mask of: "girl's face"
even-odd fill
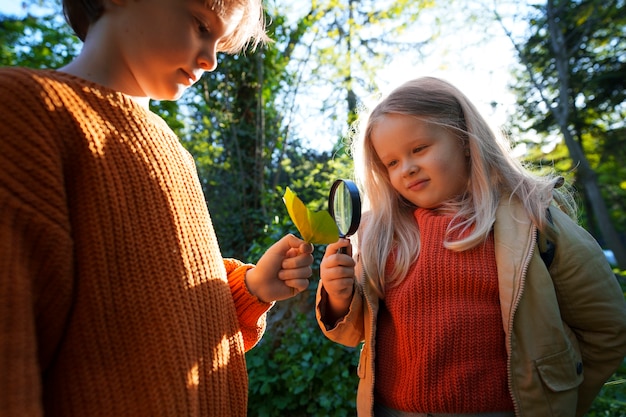
[[[105,52],[113,58],[106,69],[114,78],[115,88],[130,95],[162,100],[171,100],[179,98],[185,90],[199,80],[205,71],[213,71],[217,65],[217,54],[220,50],[220,43],[233,32],[242,19],[243,9],[236,9],[228,16],[221,18],[213,11],[206,7],[204,0],[115,0],[110,11],[105,12],[101,19],[108,19],[114,29],[108,31],[108,40],[103,44],[109,49]]]
[[[389,114],[380,119],[372,129],[370,139],[376,154],[385,167],[393,188],[403,197],[418,207],[430,209],[436,208],[455,197],[464,193],[467,187],[469,172],[469,159],[465,154],[465,150],[461,140],[443,127],[410,116],[395,114]]]

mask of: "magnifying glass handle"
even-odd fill
[[[346,246],[343,246],[339,248],[336,253],[341,254],[347,254],[349,253],[348,248],[350,247]],[[351,243],[349,239],[348,240],[349,245],[351,245]]]

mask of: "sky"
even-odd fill
[[[477,24],[465,24],[467,9],[460,12],[446,17],[447,25],[441,26],[443,30],[439,37],[429,43],[423,59],[403,54],[379,69],[377,76],[380,89],[376,96],[383,95],[402,83],[416,77],[429,75],[444,78],[460,88],[474,103],[485,117],[497,128],[506,123],[508,114],[513,110],[515,99],[507,87],[513,81],[509,71],[516,58],[511,43],[495,22],[477,31]],[[319,129],[329,124],[313,112],[313,106],[299,106],[299,127],[303,130],[304,144],[320,150],[330,150],[336,140],[336,135],[332,132]],[[0,13],[20,15],[23,13],[20,0],[0,0]],[[418,20],[415,31],[428,30],[429,21]],[[425,19],[434,18],[436,13],[427,14]],[[408,37],[417,36],[409,31]],[[313,133],[307,138],[308,130]]]
[[[444,33],[441,38],[432,41],[429,55],[421,62],[416,63],[409,57],[398,57],[396,61],[391,63],[378,74],[388,90],[410,79],[422,76],[434,76],[446,79],[466,94],[474,103],[485,117],[489,118],[496,124],[505,123],[507,113],[511,111],[515,100],[513,95],[509,92],[508,85],[512,82],[511,67],[515,61],[515,57],[511,42],[504,34],[480,40],[475,36],[475,40],[470,40],[473,36],[472,32],[457,32],[455,33]]]
[[[0,0],[0,12],[5,14],[12,15],[22,15],[23,13],[22,6],[22,2],[19,0]]]

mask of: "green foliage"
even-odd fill
[[[356,369],[358,362],[358,349],[344,347],[327,339],[319,328],[314,315],[314,303],[319,274],[319,265],[325,249],[325,245],[316,245],[314,255],[313,276],[308,290],[291,299],[278,302],[268,314],[268,329],[258,345],[246,354],[249,379],[249,395],[248,416],[253,417],[275,416],[298,417],[329,417],[354,416],[356,408],[355,402],[358,380]],[[299,193],[304,194],[312,205],[321,209],[326,206],[327,195],[331,182],[322,178],[333,177],[332,165],[341,164],[342,157],[329,162],[328,171],[322,171],[318,165],[314,182],[306,175],[293,182]],[[286,233],[296,231],[285,209],[285,215],[274,217],[274,221],[264,229],[264,233],[251,247],[248,256],[250,260],[258,259],[267,247]]]
[[[302,116],[322,114],[326,122],[319,130],[337,131],[347,127],[354,120],[360,97],[368,96],[377,89],[376,72],[399,54],[412,53],[420,49],[431,36],[430,31],[418,40],[413,37],[402,37],[407,28],[414,24],[425,9],[433,6],[432,0],[389,0],[385,1],[365,0],[316,0],[307,5],[301,2],[270,2],[270,14],[285,14],[296,22],[292,23],[286,18],[279,22],[284,26],[273,31],[278,35],[276,45],[283,50],[286,56],[291,56],[289,64],[285,69],[295,74],[289,102],[298,105],[298,98],[304,98],[308,102],[301,107]]]
[[[32,68],[58,68],[68,63],[73,57],[77,55],[80,43],[71,30],[65,23],[58,10],[53,8],[48,15],[38,16],[28,14],[23,17],[15,17],[0,15],[0,66],[24,66]]]
[[[272,417],[277,416],[300,417],[337,417],[354,416],[356,407],[355,403],[358,380],[356,369],[358,362],[358,350],[354,348],[347,348],[330,341],[323,335],[316,322],[310,302],[305,304],[311,307],[305,312],[298,311],[288,318],[284,318],[283,333],[278,335],[275,329],[268,329],[261,343],[246,354],[249,377],[249,398],[248,415],[252,417]],[[316,291],[313,287],[301,297],[311,298]]]
[[[626,23],[625,4],[623,0],[553,0],[535,4],[526,18],[530,28],[518,42],[520,60],[527,67],[517,72],[517,79],[512,88],[517,96],[518,115],[516,123],[526,131],[533,129],[540,133],[536,142],[529,142],[529,158],[544,165],[553,164],[556,170],[567,174],[578,188],[582,200],[584,226],[596,236],[601,235],[596,217],[605,213],[592,213],[591,204],[584,188],[584,176],[589,175],[582,167],[580,160],[572,153],[571,144],[553,147],[552,151],[546,153],[540,150],[550,142],[563,140],[556,114],[563,109],[567,109],[567,125],[597,179],[612,225],[622,236],[626,236],[626,184],[623,180],[626,166],[626,138],[623,121],[626,116],[626,65],[623,58],[626,47]],[[557,11],[559,29],[563,37],[563,44],[555,49],[555,40],[549,34],[548,3]],[[558,61],[567,62],[567,74],[559,73]],[[567,91],[563,94],[560,90],[562,77],[566,78]],[[559,58],[559,54],[565,55],[567,59]]]

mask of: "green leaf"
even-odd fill
[[[305,241],[315,244],[327,244],[336,242],[339,238],[339,234],[337,226],[334,220],[327,211],[314,212],[308,209],[300,199],[287,186],[283,199],[291,219]]]

